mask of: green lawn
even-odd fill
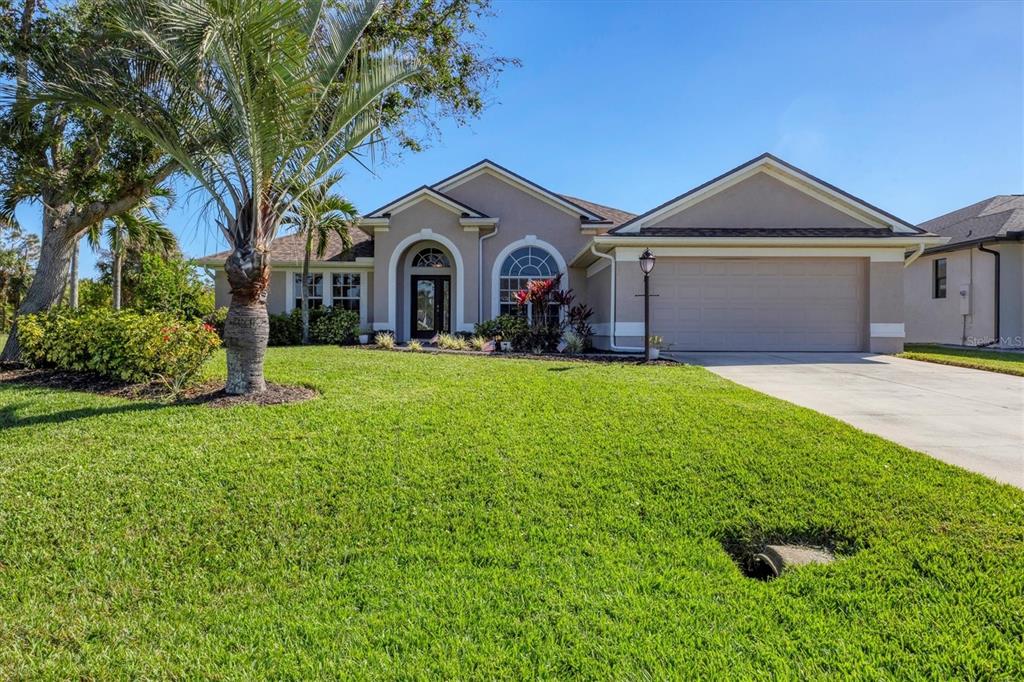
[[[945,346],[923,345],[907,345],[900,357],[962,367],[1003,373],[1020,376],[1024,376],[1024,353],[1018,353],[943,347]]]
[[[319,348],[270,350],[267,370],[273,381],[314,384],[323,396],[301,405],[220,409],[135,403],[93,395],[0,385],[0,677],[9,678],[470,678],[578,677],[628,679],[707,677],[1021,678],[1024,666],[1024,493],[930,459],[821,415],[731,384],[698,367],[609,365]],[[744,578],[717,540],[752,527],[799,533],[826,529],[851,539],[860,552],[829,566],[804,567],[768,584]]]

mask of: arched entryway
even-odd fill
[[[402,241],[394,251],[389,263],[389,280],[391,287],[389,298],[389,318],[395,322],[395,332],[400,341],[414,338],[429,339],[442,332],[458,331],[464,327],[464,273],[462,256],[455,244],[445,237],[428,230],[423,230]]]

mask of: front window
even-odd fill
[[[516,302],[516,294],[527,287],[530,281],[553,278],[558,275],[558,266],[551,254],[537,246],[526,246],[513,251],[503,263],[500,271],[499,292],[500,314],[507,314],[524,316],[529,320],[534,320],[533,303],[528,304],[525,310]],[[558,320],[558,306],[553,303],[545,313],[545,316],[550,323]]]
[[[933,264],[934,279],[933,292],[933,298],[940,299],[946,298],[947,278],[947,260],[944,258],[937,258]]]
[[[323,274],[309,274],[307,281],[308,305],[310,309],[322,307],[323,303]],[[302,301],[301,297],[302,293],[302,278],[300,273],[294,273],[294,289],[296,296],[294,306],[297,309],[301,309]]]
[[[361,276],[357,273],[334,273],[332,276],[332,306],[358,312],[360,307],[360,294]]]
[[[411,267],[449,268],[450,264],[448,257],[444,252],[436,248],[425,248],[416,254]]]

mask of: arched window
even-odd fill
[[[516,293],[526,288],[531,280],[547,279],[557,276],[559,272],[557,263],[550,253],[544,249],[536,246],[526,246],[513,251],[503,262],[500,270],[499,289],[500,314],[525,315],[529,319],[533,319],[533,310],[522,310],[516,301]],[[557,319],[558,307],[554,305],[547,313]]]
[[[417,253],[412,262],[412,267],[446,268],[450,267],[450,262],[446,254],[438,248],[427,247]]]

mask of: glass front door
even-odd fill
[[[412,338],[432,338],[440,332],[450,332],[450,276],[423,276],[413,275],[411,281],[411,288],[414,298],[414,303],[412,307],[411,334]]]

